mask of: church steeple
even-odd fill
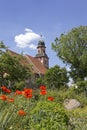
[[[38,43],[37,49],[37,53],[35,57],[40,60],[41,63],[47,68],[49,68],[49,59],[46,53],[46,49],[45,44],[43,40],[40,40]]]

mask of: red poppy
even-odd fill
[[[25,88],[24,91],[24,93],[32,93],[33,90],[28,88]]]
[[[6,86],[2,86],[1,89],[4,91],[7,89]]]
[[[25,90],[24,88],[23,95],[27,98],[32,98],[32,91],[34,90],[27,88]]]
[[[49,101],[53,101],[54,99],[54,97],[49,96],[48,99]]]
[[[11,90],[10,89],[6,89],[5,92],[10,93],[11,93]]]
[[[46,87],[44,86],[40,86],[41,91],[42,90],[46,90]]]
[[[16,90],[15,94],[20,94],[18,95],[22,94],[22,91],[18,90]]]
[[[4,95],[0,95],[0,99],[5,101],[5,99],[6,101],[8,97],[7,96],[3,94]]]
[[[32,98],[32,94],[25,94],[24,96],[27,98]]]
[[[42,95],[46,95],[47,93],[47,91],[45,90],[43,90],[39,93]]]
[[[4,86],[1,87],[4,92],[11,93],[11,90],[7,88]]]
[[[27,113],[23,110],[19,110],[18,113],[18,115],[25,116],[26,114]]]
[[[34,90],[30,89],[26,88],[25,90],[24,88],[23,95],[27,98],[32,98],[32,91]]]

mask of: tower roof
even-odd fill
[[[41,39],[38,43],[38,44],[37,48],[43,46],[45,47],[45,42],[42,40]]]
[[[36,56],[36,58],[45,57],[48,59],[49,59],[46,53],[39,53],[41,54],[36,54],[35,58]]]

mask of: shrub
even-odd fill
[[[78,88],[77,88],[79,93],[84,92],[85,92],[85,93],[87,97],[87,81],[86,80],[84,81],[78,81],[77,84]]]
[[[58,103],[49,101],[45,101],[43,102],[38,102],[36,107],[32,110],[31,115],[31,129],[34,130],[61,130],[59,129],[63,130],[67,130],[67,125],[69,120],[68,116],[67,116],[65,111],[64,110]]]
[[[14,85],[14,87],[12,87],[12,90],[18,90],[16,89],[20,90],[24,90],[22,89],[25,88],[25,82],[23,81],[19,81],[21,82],[16,82]]]

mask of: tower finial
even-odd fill
[[[40,34],[41,39],[42,38],[42,34]]]
[[[44,35],[40,34],[40,41],[43,41],[43,36]]]

